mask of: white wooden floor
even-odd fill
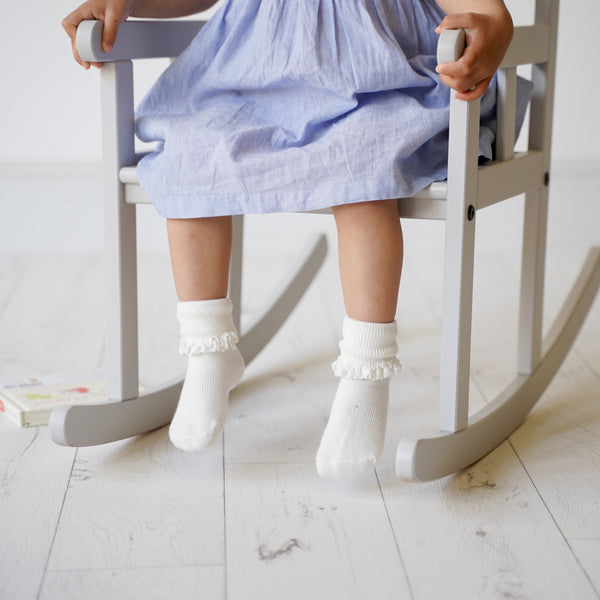
[[[504,444],[464,473],[430,484],[409,484],[394,478],[394,450],[402,435],[435,429],[443,230],[440,223],[405,222],[406,258],[398,315],[403,373],[394,380],[385,452],[376,470],[349,484],[319,479],[312,464],[336,385],[328,366],[335,356],[343,312],[337,277],[332,223],[325,216],[265,216],[249,219],[247,243],[247,300],[243,316],[251,317],[310,232],[324,227],[331,235],[332,253],[313,288],[273,342],[250,366],[233,398],[223,438],[207,452],[188,455],[169,446],[166,428],[136,439],[93,448],[60,448],[49,441],[47,428],[18,429],[0,415],[0,599],[227,599],[231,600],[312,599],[600,599],[600,303],[598,299],[563,367],[524,425]],[[103,268],[98,184],[49,177],[25,180],[15,177],[0,182],[3,216],[0,225],[0,382],[43,372],[79,372],[103,368]],[[479,213],[471,393],[474,407],[491,400],[512,375],[516,329],[517,277],[519,266],[521,200]],[[600,243],[599,169],[594,172],[558,172],[553,181],[547,281],[547,317],[553,318],[590,245]],[[160,221],[147,208],[140,219],[142,250],[140,259],[142,376],[147,386],[178,373],[184,367],[176,352],[175,300]]]

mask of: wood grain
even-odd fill
[[[151,567],[224,565],[224,552],[222,449],[219,443],[204,453],[186,453],[173,447],[168,440],[166,427],[145,436],[104,446],[79,449],[49,564],[49,570],[113,569]]]
[[[359,483],[347,486],[324,481],[317,476],[312,465],[296,464],[269,464],[265,465],[227,465],[226,514],[228,527],[227,552],[229,598],[241,600],[284,597],[290,600],[310,598],[345,598],[349,599],[378,598],[410,598],[410,593],[374,474],[370,473]]]

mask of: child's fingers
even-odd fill
[[[465,93],[469,92],[475,88],[479,82],[473,81],[466,83],[462,80],[440,74],[440,78],[445,85],[456,91],[460,93]]]
[[[77,29],[81,22],[85,20],[100,20],[104,22],[102,41],[102,50],[107,53],[111,51],[115,43],[119,26],[126,19],[128,15],[127,11],[121,6],[123,2],[110,3],[104,2],[88,1],[83,4],[77,9],[68,15],[62,22],[63,28],[69,36],[71,40],[74,57],[76,61],[87,69],[91,66],[101,67],[101,63],[90,63],[82,60],[77,51],[76,44],[76,37]]]
[[[472,29],[476,24],[476,16],[472,13],[457,13],[455,14],[446,15],[435,30],[437,34],[440,34],[442,30],[449,29]]]
[[[468,78],[473,69],[468,63],[462,60],[459,60],[452,63],[444,63],[436,66],[436,72],[456,79],[464,79]]]
[[[467,58],[451,63],[441,64],[436,67],[436,71],[445,84],[460,92],[465,92],[469,90],[486,78],[487,74],[482,72],[476,65],[469,64]]]
[[[456,62],[440,64],[436,66],[436,71],[440,76],[444,83],[460,93],[465,93],[469,92],[489,76],[489,72],[482,63],[481,58],[482,49],[479,32],[475,29],[467,30],[467,45],[462,56]],[[452,15],[447,18],[447,22],[451,24],[461,23],[464,27],[468,24],[472,25],[476,17],[467,13],[466,15]],[[440,26],[444,25],[445,19]]]
[[[492,78],[490,77],[480,82],[467,91],[462,91],[464,92],[457,91],[456,98],[467,101],[471,101],[480,98],[484,95],[488,88],[490,84]]]
[[[482,97],[487,90],[491,81],[491,77],[487,78],[468,87],[461,85],[455,80],[443,75],[439,75],[443,82],[443,83],[452,89],[456,92],[456,98],[468,101],[475,100]]]
[[[63,28],[71,40],[71,44],[73,56],[77,63],[89,70],[90,64],[87,62],[82,60],[77,50],[76,43],[76,38],[77,26],[83,19],[79,17],[78,11],[75,11],[68,15],[61,23]]]
[[[101,67],[101,63],[92,62],[92,63],[83,60],[80,56],[77,50],[76,41],[77,30],[82,21],[87,20],[93,20],[102,19],[103,16],[101,11],[98,11],[96,7],[90,3],[85,3],[64,18],[61,24],[71,41],[72,51],[74,57],[77,62],[87,70],[92,66],[99,68]]]
[[[466,47],[462,56],[455,62],[437,65],[436,69],[442,81],[457,92],[456,97],[463,100],[474,100],[481,97],[488,88],[495,72],[500,64],[512,36],[513,28],[509,13],[500,13],[494,14],[460,13],[447,15],[435,31],[439,34],[446,29],[464,29],[466,34]]]
[[[108,53],[112,51],[114,45],[117,37],[118,30],[122,22],[126,19],[126,15],[121,14],[108,8],[104,17],[104,24],[102,41],[103,51]]]

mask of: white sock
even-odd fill
[[[169,429],[169,437],[174,445],[183,450],[199,450],[212,444],[221,432],[227,415],[229,393],[241,379],[244,367],[243,359],[236,346],[238,337],[232,318],[232,304],[228,298],[215,300],[184,302],[179,303],[177,313],[181,326],[181,337],[180,352],[189,357],[186,375],[180,399]]]
[[[341,377],[328,421],[316,458],[317,472],[324,477],[353,477],[373,466],[383,450],[389,393],[389,380],[393,374],[399,371],[400,365],[396,357],[396,323],[369,323],[357,321],[346,317],[343,329],[343,338],[340,344],[340,355],[333,365],[334,374]]]

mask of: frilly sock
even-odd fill
[[[346,317],[343,329],[343,338],[340,344],[340,356],[332,365],[335,376],[341,377],[328,421],[316,457],[317,472],[324,477],[354,477],[373,466],[383,451],[389,394],[389,378],[400,370],[400,363],[396,357],[397,347],[396,338],[397,330],[396,323],[369,323],[357,321]]]
[[[401,366],[396,356],[398,349],[396,338],[397,334],[397,325],[395,321],[388,323],[372,323],[355,320],[346,316],[343,323],[342,338],[339,345],[340,349],[339,356],[332,366],[333,372],[336,377],[358,380],[375,380],[388,379],[401,370]]]
[[[229,394],[241,379],[244,368],[243,359],[237,347],[238,335],[232,319],[232,303],[228,298],[215,300],[179,302],[177,316],[181,326],[181,336],[180,352],[189,357],[185,379],[179,402],[169,429],[170,440],[178,448],[189,451],[203,449],[213,443],[222,430],[227,414]]]

